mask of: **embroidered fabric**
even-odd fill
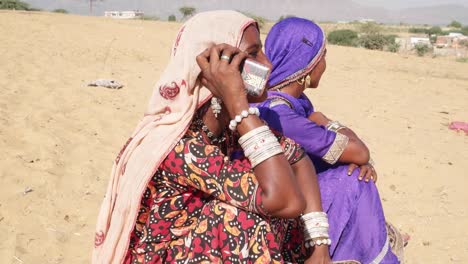
[[[321,159],[330,164],[335,164],[338,160],[340,156],[341,156],[349,141],[349,138],[345,135],[338,133],[337,133],[334,141],[328,151]]]
[[[286,105],[290,108],[293,109],[293,105],[286,99],[278,96],[270,97],[271,98],[273,98],[270,103],[269,106],[271,108],[278,105]]]
[[[388,235],[385,243],[381,251],[378,255],[370,264],[377,264],[381,263],[381,262],[387,253],[389,248],[389,240]]]

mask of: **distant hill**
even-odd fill
[[[435,24],[446,25],[452,21],[456,20],[464,24],[464,25],[468,25],[468,7],[460,5],[441,5],[439,6],[426,7],[403,9],[405,10],[395,11],[390,18],[390,21],[396,22],[399,21],[403,21],[407,23],[420,24]]]
[[[194,6],[199,11],[222,9],[231,9],[245,11],[268,18],[274,21],[283,15],[295,15],[319,21],[350,21],[365,18],[375,19],[379,22],[388,23],[397,23],[402,22],[416,24],[435,24],[446,25],[454,19],[468,25],[468,7],[461,5],[445,5],[392,10],[379,7],[371,7],[358,4],[350,0],[252,0],[199,0],[193,1],[179,0],[105,0],[93,2],[94,15],[102,15],[105,10],[141,10],[150,15],[156,15],[165,20],[171,13],[180,16],[178,8],[185,5]],[[63,7],[71,12],[85,15],[89,14],[89,2],[84,0],[25,0],[34,7],[50,10]]]

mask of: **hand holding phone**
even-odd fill
[[[262,95],[266,86],[267,82],[270,72],[270,68],[267,66],[255,61],[251,59],[246,59],[241,67],[242,67],[241,72],[241,76],[244,82],[247,93],[252,96],[256,97]]]
[[[229,91],[225,88],[232,88],[237,87],[245,90],[250,96],[257,97],[263,94],[270,72],[269,67],[248,58],[246,53],[241,51],[237,48],[224,44],[218,44],[206,50],[197,56],[197,62],[202,70],[202,75],[201,82],[206,87],[217,97],[228,99],[230,94],[236,93],[235,90]],[[240,72],[240,76],[233,75],[233,70]],[[212,67],[211,63],[217,65],[217,67]],[[216,58],[211,57],[216,54]],[[240,89],[238,92],[242,92]]]

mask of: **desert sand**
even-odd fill
[[[105,191],[113,159],[141,117],[155,83],[168,60],[171,45],[180,24],[149,21],[121,21],[102,18],[44,13],[0,12],[0,263],[89,263],[94,237],[94,227],[100,203]],[[354,129],[369,146],[379,174],[378,186],[388,220],[412,236],[405,252],[405,263],[468,263],[468,136],[449,130],[446,125],[452,121],[468,121],[468,63],[460,63],[450,59],[410,56],[353,48],[328,46],[328,67],[319,89],[307,91],[317,109]],[[97,87],[86,87],[87,83],[99,78],[113,78],[126,85],[120,91]]]

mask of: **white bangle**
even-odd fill
[[[306,240],[311,240],[318,241],[317,239],[329,239],[329,226],[327,214],[324,212],[311,212],[301,216],[301,220],[303,221],[304,225],[304,236]],[[317,245],[325,244],[328,243],[328,240],[324,242],[321,240],[320,242],[316,242]]]
[[[242,120],[250,115],[255,115],[259,116],[260,114],[259,109],[256,107],[251,107],[247,110],[243,110],[240,114],[235,116],[235,118],[231,120],[229,124],[229,128],[230,130],[235,131],[237,127],[237,126]]]
[[[251,130],[243,135],[239,138],[238,143],[242,146],[243,150],[246,146],[248,146],[250,141],[256,136],[260,134],[267,133],[270,131],[269,127],[265,125],[258,127]]]
[[[279,142],[278,141],[276,138],[277,137],[270,137],[266,138],[263,138],[258,141],[259,142],[254,143],[249,146],[246,146],[245,151],[244,149],[244,154],[246,157],[250,156],[258,149],[263,146],[264,147],[275,145]]]
[[[311,212],[301,215],[301,218],[306,220],[311,219],[323,218],[327,218],[327,214],[324,212]]]
[[[283,150],[276,137],[271,131],[268,126],[262,126],[257,128],[253,129],[245,134],[239,138],[239,143],[244,151],[244,155],[250,160],[252,169],[257,166],[257,165],[273,156],[283,153]]]
[[[269,152],[267,153],[264,152],[263,155],[252,158],[251,163],[252,168],[254,168],[259,164],[268,159],[279,154],[282,154],[283,152],[281,146],[277,146],[277,147],[267,150]]]

